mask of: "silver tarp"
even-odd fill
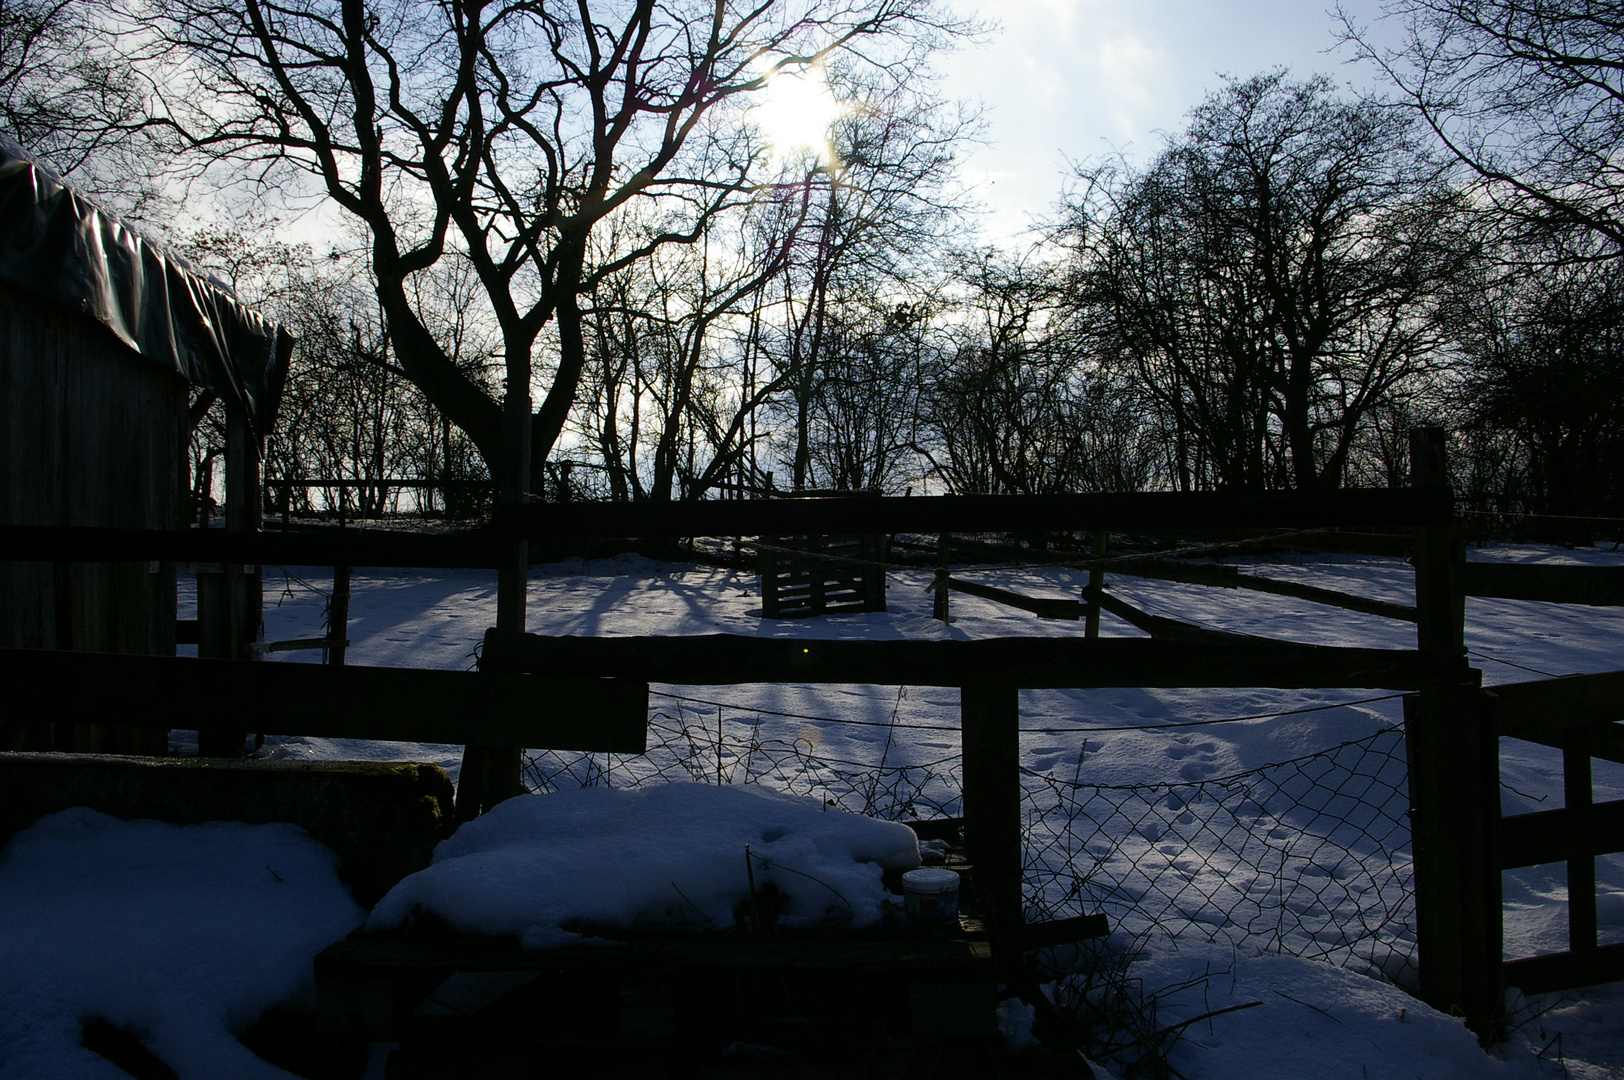
[[[262,436],[273,421],[294,340],[289,335],[180,260],[73,190],[52,172],[27,158],[10,140],[0,138],[0,281],[97,320],[140,355],[245,411]]]

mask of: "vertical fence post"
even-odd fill
[[[1570,948],[1575,953],[1594,952],[1598,947],[1598,920],[1596,887],[1595,856],[1586,853],[1567,861],[1567,876]],[[1567,732],[1563,751],[1565,807],[1571,810],[1581,811],[1593,805],[1592,760],[1586,730],[1577,729]]]
[[[1105,572],[1102,566],[1095,566],[1090,569],[1088,581],[1084,591],[1085,611],[1085,638],[1098,638],[1099,632],[1100,611],[1099,598],[1105,584]],[[1096,559],[1103,560],[1107,554],[1109,533],[1104,530],[1095,534],[1094,553]]]
[[[1464,1016],[1471,1028],[1484,1039],[1492,1037],[1502,1009],[1502,924],[1500,875],[1493,845],[1499,817],[1498,744],[1491,711],[1485,708],[1476,673],[1466,663],[1464,641],[1464,596],[1459,587],[1459,570],[1465,555],[1459,525],[1418,528],[1414,556],[1419,650],[1431,660],[1435,675],[1428,687],[1404,699],[1416,896],[1420,997],[1442,1011]],[[1419,488],[1447,489],[1448,478],[1444,431],[1439,428],[1418,428],[1411,432],[1411,482]]]
[[[963,806],[965,845],[977,884],[990,909],[988,922],[998,940],[1011,941],[1019,935],[1022,918],[1023,841],[1018,726],[1018,690],[1014,688],[965,687],[961,689],[961,732],[963,763]]]
[[[934,581],[933,618],[948,624],[950,617],[949,589],[947,581],[951,564],[950,543],[950,534],[942,533],[939,537],[938,558]]]
[[[347,627],[351,588],[351,566],[334,566],[332,590],[329,600],[326,638],[331,642],[325,649],[324,662],[330,665],[341,666],[345,664],[347,644]]]
[[[530,500],[533,477],[531,465],[533,431],[527,369],[521,378],[509,367],[510,383],[503,401],[501,462],[492,480],[497,481],[496,502],[499,507],[519,508]],[[523,793],[522,754],[518,748],[469,745],[464,747],[455,805],[458,821],[470,820],[508,798]],[[498,553],[496,629],[506,633],[525,633],[529,566],[529,542],[516,531],[498,530],[496,540]],[[480,670],[488,670],[482,660]]]
[[[245,568],[241,562],[226,562],[219,573],[198,573],[197,591],[199,627],[199,656],[243,660],[254,659],[263,602],[260,567]],[[260,475],[260,442],[243,408],[226,407],[225,492],[225,522],[228,532],[259,532],[262,514]],[[204,756],[241,757],[247,731],[218,729],[198,732],[199,753]]]

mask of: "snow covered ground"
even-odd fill
[[[1406,977],[1408,852],[1389,824],[1403,820],[1399,698],[1361,691],[1100,690],[1023,692],[1021,703],[1034,904],[1059,914],[1104,909],[1119,928],[1116,947],[1140,953],[1131,970],[1167,1025],[1232,1005],[1247,1006],[1186,1027],[1170,1061],[1188,1077],[1624,1076],[1624,989],[1615,986],[1515,1003],[1516,1036],[1490,1059],[1461,1027],[1362,971]],[[655,749],[647,758],[537,754],[532,780],[561,791],[586,781],[617,788],[660,779],[753,781],[891,817],[956,810],[958,693],[952,689],[807,686],[653,687]],[[956,593],[950,627],[930,619],[929,573],[893,571],[887,613],[790,622],[762,621],[754,574],[625,558],[538,566],[532,576],[528,627],[543,634],[680,635],[721,632],[778,637],[965,639],[1082,632],[1081,623],[1052,622]],[[356,570],[350,612],[351,663],[465,669],[494,613],[495,577],[477,572]],[[1469,601],[1467,645],[1487,684],[1624,667],[1624,611],[1497,601]],[[1290,599],[1117,577],[1110,589],[1143,609],[1217,628],[1325,644],[1402,647],[1413,643],[1412,627]],[[1392,558],[1308,556],[1242,560],[1245,571],[1403,602],[1414,596],[1411,569]],[[1505,875],[1507,956],[1565,948],[1565,879],[1559,864]],[[326,572],[291,567],[266,571],[266,638],[273,640],[320,636]],[[1509,812],[1561,805],[1561,761],[1557,752],[1508,741],[1502,751],[1503,802]],[[261,753],[272,758],[374,757],[436,761],[456,777],[460,748],[273,737]],[[1077,597],[1086,575],[1063,568],[967,570],[963,576],[1038,596]],[[69,945],[61,957],[18,936],[0,919],[0,971],[16,971],[15,958],[65,972],[53,985],[92,981]],[[1624,941],[1624,861],[1597,860],[1602,941]],[[1474,560],[1618,564],[1624,555],[1527,547],[1474,548]],[[56,879],[39,859],[25,864],[34,897],[94,887],[95,874],[66,870]],[[16,1026],[0,1026],[0,1077],[49,1075],[21,1064]],[[1624,798],[1624,766],[1596,762],[1596,798]],[[25,844],[0,856],[0,900],[14,899]],[[338,937],[360,917],[332,904],[311,921]],[[134,926],[111,895],[84,927]],[[161,875],[124,862],[135,893],[163,888]],[[17,1012],[18,981],[0,973],[0,1008]],[[52,832],[56,862],[71,867],[68,842]],[[1139,634],[1107,615],[1103,634]],[[314,662],[316,653],[272,654],[280,662]],[[199,958],[197,984],[219,977]],[[1342,802],[1314,794],[1328,780]],[[159,867],[189,856],[144,856]]]

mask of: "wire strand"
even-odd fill
[[[1280,718],[1353,707],[1402,698],[1404,694],[1394,693],[1349,701],[1239,716],[1154,724],[1109,726],[1021,727],[1020,734],[1084,734],[1193,728]],[[833,725],[955,732],[960,731],[960,726],[909,723],[898,721],[873,721],[837,718],[788,712],[650,690],[650,695],[698,705]]]

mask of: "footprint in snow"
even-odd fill
[[[1209,741],[1194,742],[1190,736],[1178,736],[1166,751],[1167,757],[1184,763],[1176,770],[1181,779],[1192,782],[1203,780],[1215,775],[1218,771],[1217,744]]]

